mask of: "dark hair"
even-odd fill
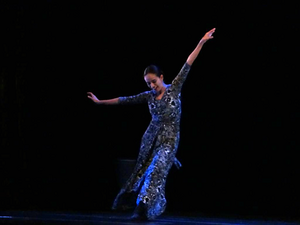
[[[154,65],[151,65],[147,67],[144,71],[144,76],[145,76],[149,73],[155,74],[157,77],[161,77],[159,76],[163,74],[163,72],[158,66]]]

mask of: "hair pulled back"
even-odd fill
[[[154,74],[158,77],[160,77],[160,75],[163,75],[163,72],[158,66],[154,65],[149,65],[144,71],[144,76],[145,76],[150,73],[153,74]]]

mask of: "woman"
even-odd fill
[[[135,208],[132,219],[153,219],[162,214],[166,208],[165,189],[166,179],[169,171],[172,165],[181,166],[175,156],[179,145],[180,133],[181,104],[180,97],[182,86],[189,72],[190,68],[206,41],[212,39],[216,28],[213,28],[204,35],[188,58],[180,71],[171,84],[165,84],[163,74],[157,66],[151,65],[144,70],[144,79],[146,83],[151,90],[133,96],[121,97],[105,100],[99,100],[93,93],[88,92],[88,98],[98,104],[121,104],[148,103],[149,109],[152,119],[141,140],[140,149],[136,164],[132,174],[115,198],[112,209],[116,210],[121,208],[121,210]]]

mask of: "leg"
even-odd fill
[[[121,211],[125,210],[134,209],[136,206],[136,202],[137,196],[140,191],[141,187],[144,182],[145,177],[145,173],[150,164],[153,158],[149,158],[147,162],[142,165],[143,164],[137,164],[132,174],[118,194],[115,199],[113,203],[112,209],[115,210],[121,210]]]
[[[146,216],[148,219],[152,219],[158,216],[163,213],[166,207],[165,190],[165,185],[168,172],[172,165],[174,160],[174,156],[170,150],[165,148],[160,148],[162,149],[158,150],[152,162],[146,172],[145,180],[137,199],[137,207],[134,214],[138,214],[142,216]]]

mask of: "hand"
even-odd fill
[[[87,92],[88,96],[86,96],[96,103],[100,102],[99,101],[99,99],[91,92]]]
[[[205,43],[207,41],[214,38],[213,36],[212,36],[216,29],[217,28],[214,28],[209,31],[202,37],[201,42]]]

